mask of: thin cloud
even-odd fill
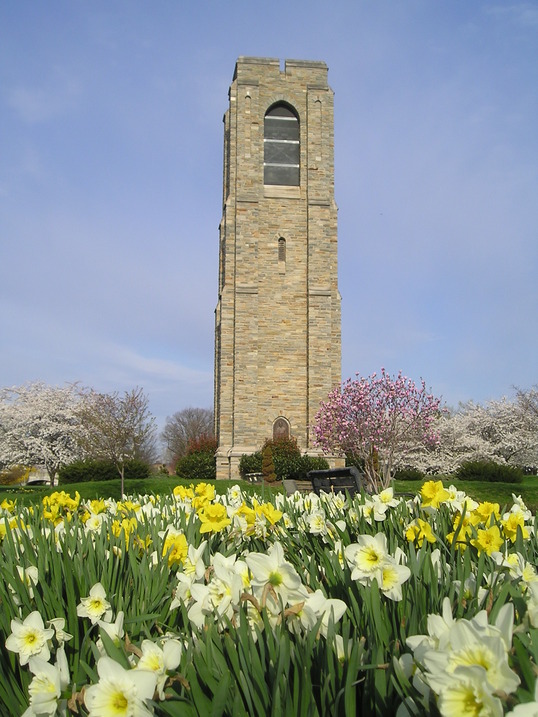
[[[59,117],[76,107],[82,94],[80,82],[63,71],[56,70],[46,83],[41,86],[20,86],[11,88],[7,93],[7,103],[10,108],[15,111],[22,120],[29,124],[36,124],[50,121]]]

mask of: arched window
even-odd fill
[[[286,260],[286,240],[282,237],[281,236],[278,240],[278,258],[279,262],[285,262]]]
[[[273,426],[273,441],[276,441],[290,438],[290,425],[288,419],[282,416],[280,416],[274,421]]]
[[[300,177],[299,171],[300,161],[299,120],[295,113],[287,106],[283,104],[276,104],[267,111],[264,121],[264,185],[279,185],[298,186]]]

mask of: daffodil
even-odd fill
[[[206,567],[203,559],[203,555],[208,541],[204,541],[196,548],[192,545],[188,545],[187,553],[182,560],[182,570],[185,574],[189,575],[193,574],[195,579],[199,579],[203,577]]]
[[[89,711],[89,717],[150,717],[154,712],[144,703],[152,698],[156,687],[157,679],[155,671],[138,669],[126,669],[109,657],[103,656],[98,660],[97,667],[100,682],[85,689],[84,702]]]
[[[231,524],[231,520],[228,516],[225,506],[218,504],[206,504],[197,514],[201,523],[200,528],[200,533],[215,532],[220,532],[226,527]]]
[[[65,618],[54,618],[54,619],[47,621],[47,625],[54,629],[56,639],[59,645],[62,646],[64,642],[68,641],[74,637],[64,630],[65,626]]]
[[[387,543],[385,533],[378,533],[374,536],[368,535],[361,535],[357,537],[357,542],[349,545],[344,550],[344,555],[349,566],[352,570],[351,579],[358,580],[365,578],[371,578],[375,575],[376,571],[382,568],[389,556],[387,549]]]
[[[63,689],[67,688],[67,683],[62,679],[62,675],[58,666],[54,665],[39,657],[31,657],[29,661],[29,667],[34,676],[28,687],[30,702],[28,710],[24,713],[22,717],[42,717],[49,715],[52,717],[58,713],[59,701]]]
[[[251,553],[244,558],[252,574],[251,586],[260,596],[267,585],[285,604],[290,600],[303,595],[301,580],[294,567],[284,559],[284,551],[281,544],[277,540],[269,549],[266,554],[262,553]]]
[[[436,542],[436,538],[433,533],[431,525],[426,521],[420,518],[416,518],[407,528],[405,534],[406,539],[410,542],[415,542],[420,548],[425,540],[430,543]]]
[[[91,619],[92,624],[96,624],[102,617],[111,615],[110,604],[106,599],[106,593],[101,583],[96,583],[91,589],[88,597],[81,598],[81,601],[77,607],[77,615],[80,617],[87,617]]]
[[[502,704],[498,697],[494,696],[485,678],[485,670],[480,666],[460,667],[457,671],[446,676],[445,683],[440,691],[437,704],[443,717],[503,717],[503,711]]]
[[[124,615],[123,611],[119,611],[115,621],[113,622],[102,620],[97,621],[101,633],[106,633],[117,647],[124,635],[123,625],[124,619]],[[97,645],[102,655],[106,653],[101,639],[99,638]]]
[[[45,628],[43,620],[38,611],[32,611],[23,622],[17,619],[11,620],[11,628],[12,632],[8,637],[5,644],[6,649],[18,653],[20,665],[26,665],[32,656],[40,656],[43,660],[48,661],[50,657],[50,651],[48,645],[48,641],[54,636],[54,630],[50,628]]]
[[[442,481],[433,481],[431,480],[424,483],[421,489],[422,506],[437,509],[441,504],[449,499],[450,495],[448,491],[444,487]]]
[[[407,566],[398,564],[392,560],[388,560],[383,565],[375,574],[375,578],[382,593],[391,600],[398,601],[402,600],[402,585],[409,579],[411,572]]]
[[[484,552],[489,555],[499,550],[503,544],[504,540],[501,534],[499,527],[495,525],[485,529],[478,529],[476,537],[469,542],[480,552],[478,553]]]
[[[135,669],[139,670],[141,669],[151,671],[155,673],[157,681],[157,691],[161,700],[165,700],[164,689],[168,675],[167,673],[177,668],[180,662],[183,649],[181,643],[175,639],[168,639],[163,642],[162,647],[150,640],[143,640],[141,646],[142,654],[137,664]]]
[[[529,536],[529,531],[526,527],[523,512],[510,512],[503,519],[501,523],[505,537],[513,543],[516,541],[518,530],[520,531],[523,539],[527,539]]]
[[[188,545],[186,537],[183,532],[169,527],[163,544],[162,553],[163,557],[167,556],[169,568],[177,564],[181,564],[186,557],[188,552]]]

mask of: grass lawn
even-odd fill
[[[534,513],[538,513],[538,476],[527,476],[521,484],[514,484],[471,481],[456,481],[448,477],[439,477],[447,487],[452,483],[476,500],[498,502],[501,507],[512,503],[512,494],[519,495]],[[19,505],[40,502],[43,496],[58,490],[63,490],[74,495],[77,490],[83,499],[92,499],[100,497],[110,497],[120,500],[120,484],[119,480],[61,485],[53,488],[46,486],[15,488],[8,487],[0,488],[0,502],[5,498],[12,500],[16,498]],[[181,479],[173,476],[169,477],[157,475],[149,479],[125,481],[126,494],[170,494],[176,485],[188,486],[198,481]],[[283,491],[281,485],[273,487],[253,484],[243,481],[223,481],[214,481],[216,493],[225,493],[229,487],[238,483],[245,492],[262,494],[262,499],[267,498],[273,493]],[[395,481],[394,488],[397,493],[412,494],[418,493],[424,481]]]
[[[462,481],[447,477],[439,477],[445,486],[453,484],[473,498],[478,501],[498,502],[501,507],[512,504],[512,494],[520,495],[530,510],[534,513],[538,513],[538,476],[526,476],[521,484],[515,484],[475,481]],[[396,492],[415,493],[419,491],[423,481],[395,481],[394,488]]]
[[[62,490],[73,495],[77,490],[83,500],[112,497],[118,501],[121,497],[121,485],[119,479],[108,481],[76,483],[51,487],[47,486],[23,487],[8,487],[0,488],[0,502],[6,498],[10,500],[16,499],[19,504],[28,504],[36,501],[40,502],[43,496]],[[181,479],[176,476],[166,477],[166,476],[157,475],[146,480],[125,480],[125,491],[127,495],[148,494],[170,494],[177,485],[188,486],[202,481]],[[218,480],[213,482],[217,493],[226,493],[227,489],[233,485],[239,484],[244,492],[260,494],[264,497],[274,492],[280,492],[284,489],[280,485],[274,488],[267,486],[253,484],[245,481]]]

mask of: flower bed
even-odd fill
[[[430,480],[414,500],[396,499],[390,489],[371,497],[313,494],[276,495],[268,502],[244,495],[238,486],[217,497],[212,484],[176,488],[172,497],[132,496],[123,501],[101,500],[83,502],[61,491],[44,499],[40,510],[3,501],[0,528],[2,559],[0,628],[5,649],[1,653],[0,712],[7,715],[136,715],[399,715],[537,715],[536,666],[538,659],[538,547],[536,519],[516,495],[508,508],[473,501],[461,492]]]

